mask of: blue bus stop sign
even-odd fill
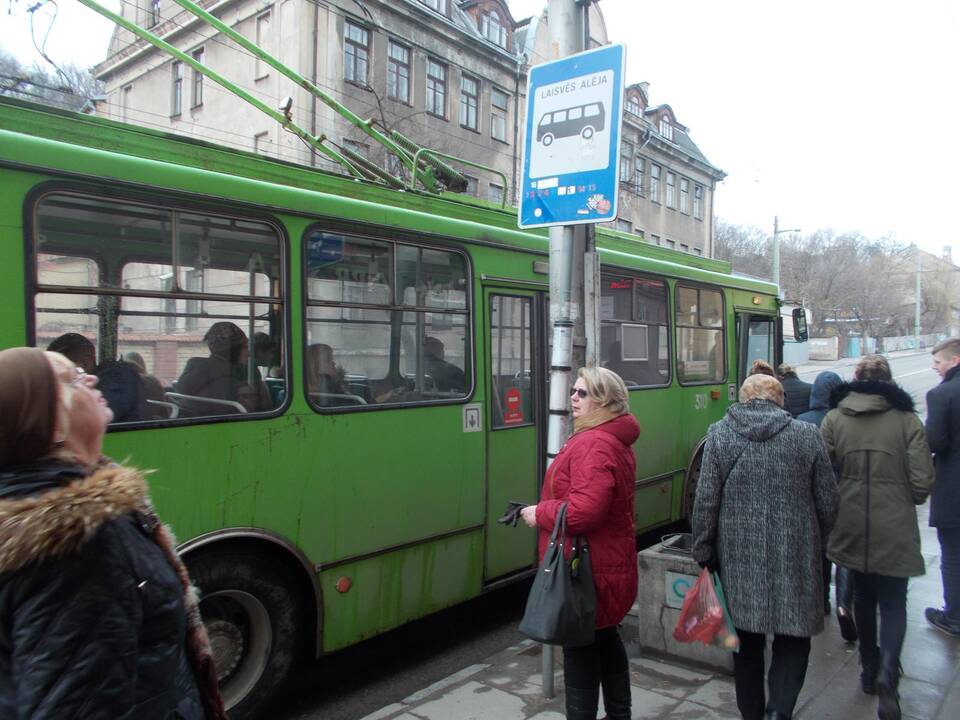
[[[533,67],[529,75],[522,161],[523,169],[518,224],[521,228],[604,222],[613,220],[617,214],[619,152],[622,111],[625,46],[617,43]]]

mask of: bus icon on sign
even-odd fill
[[[550,146],[556,138],[571,137],[579,135],[586,140],[591,139],[595,133],[604,130],[605,124],[604,104],[598,102],[594,102],[544,113],[539,122],[537,129],[537,141],[546,146]]]

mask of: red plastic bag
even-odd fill
[[[686,593],[673,636],[679,642],[690,643],[699,641],[706,645],[710,645],[720,630],[726,626],[723,607],[717,595],[709,569],[704,568],[692,588]]]

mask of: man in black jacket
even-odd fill
[[[929,391],[926,398],[927,408],[926,432],[929,445],[935,456],[936,481],[933,488],[929,524],[936,528],[941,549],[941,569],[944,599],[944,609],[927,608],[925,614],[928,621],[943,632],[954,637],[960,637],[960,338],[952,338],[937,344],[933,349],[933,368],[942,378],[941,383]]]
[[[778,367],[777,374],[784,389],[784,407],[794,418],[810,409],[810,397],[812,385],[799,379],[793,366],[783,363]]]

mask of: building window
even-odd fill
[[[161,21],[160,12],[160,0],[149,0],[147,23],[147,27],[151,28],[157,25]]]
[[[693,253],[698,256],[702,256],[702,248],[695,247],[693,250]]]
[[[391,152],[387,156],[387,170],[391,175],[400,179],[406,179],[406,167],[401,159]]]
[[[253,138],[253,146],[254,152],[265,155],[269,153],[269,146],[270,142],[269,137],[269,132],[265,131],[260,133],[255,134]]]
[[[631,95],[627,97],[626,108],[627,112],[637,117],[642,116],[642,108],[640,104],[639,99],[636,95]]]
[[[130,100],[132,92],[132,85],[127,85],[122,88],[121,93],[121,122],[129,122]]]
[[[663,246],[664,246],[671,249],[675,249],[675,241],[668,239],[664,239],[663,242]]]
[[[344,80],[366,86],[368,82],[369,45],[369,33],[367,29],[350,21],[345,21],[344,40]]]
[[[684,213],[688,213],[689,180],[685,178],[681,178],[680,183],[679,210]]]
[[[440,13],[446,15],[446,0],[420,0],[421,4],[423,4]]]
[[[636,157],[634,160],[634,182],[635,192],[642,197],[644,193],[645,159],[641,157]]]
[[[467,175],[463,175],[467,182],[467,186],[464,194],[472,196],[478,196],[478,182],[477,178]]]
[[[659,203],[660,199],[659,195],[661,167],[655,164],[651,164],[650,175],[650,201]]]
[[[632,223],[629,221],[620,219],[616,219],[616,230],[624,232],[629,234],[632,230]]]
[[[629,143],[624,143],[620,153],[620,182],[625,184],[633,181],[633,146]]]
[[[191,107],[197,107],[203,105],[203,73],[193,68],[192,83],[192,90]],[[204,48],[199,48],[192,53],[193,60],[203,65],[204,57]]]
[[[461,126],[476,131],[478,130],[478,108],[480,84],[478,80],[463,73],[461,77],[460,120]]]
[[[347,150],[366,159],[369,159],[369,146],[347,138],[342,139],[342,147]]]
[[[661,245],[661,239],[659,235],[651,235],[651,242],[657,246]]]
[[[487,13],[483,13],[481,17],[481,32],[485,38],[503,48],[507,48],[507,33],[506,29],[502,24],[499,17],[496,13],[491,12]]]
[[[183,63],[179,61],[174,61],[172,65],[172,86],[171,109],[171,116],[175,117],[180,115],[182,110]]]
[[[689,251],[689,247],[687,244],[681,243],[680,246],[680,250],[683,252],[688,253]]]
[[[271,16],[268,11],[256,17],[256,43],[259,48],[267,52],[271,50],[268,46],[270,23]],[[269,65],[258,57],[255,62],[255,80],[260,80],[269,76]]]
[[[446,81],[447,67],[434,58],[427,58],[426,87],[426,111],[441,118],[446,118]]]
[[[502,142],[507,142],[507,124],[508,102],[509,98],[506,92],[493,87],[491,90],[491,137]]]
[[[660,134],[666,139],[673,142],[673,128],[668,117],[665,115],[660,118]]]
[[[699,185],[695,185],[694,199],[693,204],[693,214],[696,219],[702,219],[703,186]]]
[[[409,48],[390,39],[388,51],[387,84],[387,97],[409,104],[410,96],[410,52]]]
[[[667,207],[674,208],[675,206],[675,187],[676,177],[674,173],[668,171],[666,178],[666,203]]]
[[[498,204],[503,203],[503,186],[495,183],[489,183],[488,188],[488,193],[487,197],[488,201]]]

